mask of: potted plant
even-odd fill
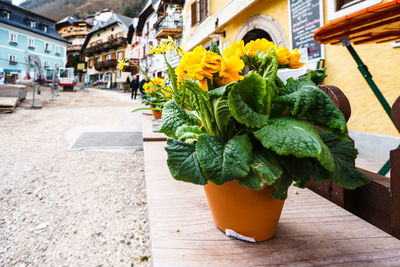
[[[295,186],[304,188],[312,176],[314,183],[330,180],[345,188],[354,189],[367,183],[368,179],[353,166],[357,151],[349,139],[345,120],[341,112],[318,86],[326,76],[324,70],[312,71],[296,79],[290,78],[284,83],[277,75],[278,68],[300,68],[303,64],[299,62],[300,56],[296,49],[291,51],[283,47],[278,47],[265,39],[258,39],[245,45],[241,40],[226,48],[221,55],[216,45],[212,44],[209,51],[200,46],[184,54],[176,70],[169,68],[173,99],[164,105],[160,132],[165,133],[168,137],[166,149],[168,156],[167,163],[172,176],[177,180],[203,185],[217,227],[228,234],[252,241],[262,241],[271,238],[275,231],[289,186],[294,182]],[[241,75],[245,65],[251,71],[246,75]]]
[[[170,101],[171,97],[168,92],[170,90],[168,85],[166,85],[166,80],[161,78],[156,78],[144,84],[143,88],[146,94],[142,96],[142,101],[144,104],[149,106],[153,113],[154,119],[161,119],[162,109],[165,102]]]

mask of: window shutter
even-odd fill
[[[122,51],[122,59],[126,58],[125,57],[125,51]]]
[[[105,61],[106,59],[106,55],[102,55],[102,61]]]
[[[112,54],[112,59],[116,59],[116,53],[114,51]]]
[[[196,0],[193,4],[192,2],[191,9],[191,26],[193,26],[197,24],[197,2]]]

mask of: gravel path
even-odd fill
[[[143,155],[143,151],[69,151],[70,144],[81,132],[88,129],[140,129],[140,122],[127,118],[131,109],[139,104],[129,100],[127,94],[91,90],[87,92],[60,92],[60,96],[53,101],[44,101],[42,110],[32,110],[18,108],[13,114],[0,114],[0,266],[151,266],[148,235],[147,214]],[[44,89],[39,97],[43,100],[49,99],[49,92]],[[24,101],[21,105],[27,105],[30,101]]]

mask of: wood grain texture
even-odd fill
[[[276,235],[272,240],[254,244],[229,238],[214,225],[202,187],[187,183],[176,181],[170,176],[166,162],[165,142],[144,142],[145,169],[149,216],[153,266],[254,266],[287,265],[305,266],[324,265],[339,265],[364,266],[368,265],[385,266],[400,266],[400,241],[311,191],[307,189],[296,189],[300,194],[293,194],[293,188],[289,188],[289,196],[285,204]]]

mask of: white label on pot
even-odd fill
[[[252,243],[256,242],[254,238],[250,237],[247,237],[237,233],[234,231],[230,229],[225,229],[225,234],[230,237],[241,240],[249,242],[254,242]]]

